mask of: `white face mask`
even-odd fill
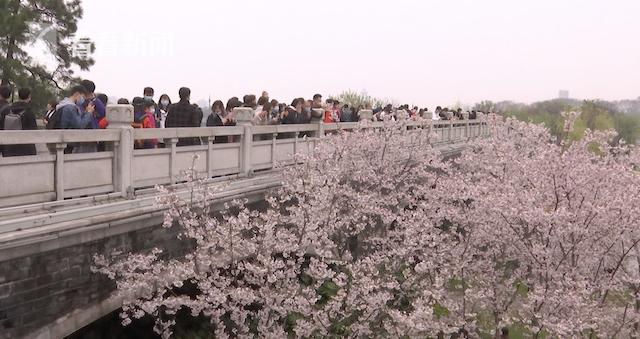
[[[169,101],[167,100],[162,100],[161,103],[163,106],[167,106],[169,105]]]

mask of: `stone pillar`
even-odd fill
[[[445,111],[445,116],[447,119],[448,120],[452,120],[453,118],[453,112],[449,111],[447,111],[446,113]]]
[[[134,143],[134,132],[131,125],[134,120],[134,109],[132,105],[108,105],[106,109],[106,117],[109,123],[108,129],[120,129],[120,140],[114,143],[113,149],[114,153],[113,180],[114,186],[114,190],[121,193],[124,198],[133,199],[132,174],[133,153]]]
[[[423,111],[422,116],[422,118],[428,120],[432,120],[433,118],[433,112],[425,111]]]
[[[462,119],[464,120],[465,124],[465,138],[469,138],[470,133],[469,128],[469,113],[467,112],[463,112],[462,115]]]
[[[255,112],[252,108],[244,107],[234,108],[233,112],[238,126],[243,126],[244,129],[242,137],[242,143],[240,159],[241,159],[240,166],[240,174],[246,176],[252,175],[252,165],[251,160],[253,137],[252,129],[253,119],[255,116]]]
[[[359,111],[359,120],[362,121],[373,121],[373,111],[368,109],[364,109]]]
[[[323,136],[324,136],[324,121],[323,123],[325,109],[320,108],[313,108],[312,110],[312,114],[311,123],[318,124],[318,128],[316,133],[316,137],[319,138]]]
[[[247,107],[241,107],[237,108],[234,108],[233,111],[237,125],[251,125],[253,124],[253,120],[255,116],[255,112],[256,111],[251,108]]]
[[[134,109],[132,105],[124,104],[109,104],[106,109],[106,117],[109,123],[108,129],[111,129],[125,127],[130,127],[134,120]]]
[[[313,110],[312,108],[311,122],[313,123],[317,123],[323,120],[324,116],[324,109],[318,108],[314,108]]]
[[[398,121],[404,121],[408,119],[408,112],[403,109],[399,110],[397,110],[396,115],[397,122]]]

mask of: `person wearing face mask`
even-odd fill
[[[134,100],[134,110],[137,110],[134,114],[134,122],[131,127],[138,128],[156,128],[155,111],[156,106],[153,100],[136,98]],[[144,140],[135,140],[134,148],[138,149],[153,149],[157,147],[158,143],[158,139],[148,139]]]
[[[159,104],[158,106],[160,110],[160,117],[159,124],[158,124],[160,128],[165,128],[165,124],[167,113],[171,104],[171,102],[170,97],[166,94],[162,94],[160,97]]]
[[[49,120],[47,128],[50,129],[82,129],[92,123],[93,117],[91,114],[82,114],[80,108],[85,102],[86,89],[80,85],[75,85],[69,91],[70,95],[59,103],[56,107],[56,111]]]
[[[160,124],[161,118],[161,111],[159,105],[156,104],[153,98],[154,98],[154,89],[151,87],[145,87],[143,90],[143,99],[146,101],[150,101],[154,102],[154,114],[158,125],[155,127],[160,127],[159,122]]]
[[[100,101],[98,100],[92,100],[86,102],[86,106],[81,114],[84,117],[89,116],[87,123],[81,128],[88,129],[95,129],[94,125],[97,114],[98,114],[95,101]],[[98,143],[94,142],[83,142],[81,143],[75,143],[71,146],[73,146],[72,151],[73,154],[86,153],[93,153],[98,151]]]

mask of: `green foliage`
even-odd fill
[[[496,105],[492,101],[488,100],[484,100],[479,103],[475,104],[472,109],[478,111],[486,112],[493,111]]]
[[[454,278],[449,280],[448,285],[448,289],[451,291],[456,291],[461,292],[468,288],[468,285],[464,280],[456,278]]]
[[[294,330],[296,325],[296,323],[299,319],[303,319],[304,317],[303,315],[297,312],[292,312],[294,313],[289,313],[284,321],[285,323],[284,328],[290,338],[294,338],[295,334]]]
[[[433,308],[434,315],[438,318],[445,317],[449,315],[450,313],[450,311],[445,307],[437,303],[436,303]]]
[[[557,99],[539,102],[528,105],[506,102],[495,104],[503,115],[515,118],[519,120],[539,124],[544,124],[550,131],[552,135],[570,140],[580,140],[587,129],[601,131],[615,128],[619,135],[619,139],[623,139],[629,143],[635,143],[640,137],[640,115],[625,114],[616,110],[616,106],[612,103],[600,101],[593,101],[587,100],[582,102],[564,99]],[[565,120],[561,113],[569,111],[580,111],[580,115],[576,121],[571,132],[567,136],[564,130],[564,124]],[[475,105],[476,110],[493,104],[487,100]]]
[[[320,295],[320,299],[317,301],[316,305],[320,306],[324,305],[333,297],[337,295],[339,288],[333,281],[329,280],[327,281],[326,281],[319,287],[317,291],[318,295]]]
[[[515,287],[519,296],[524,297],[526,297],[529,291],[529,287],[523,282],[520,281],[515,283]]]
[[[68,86],[71,82],[75,81],[73,68],[77,67],[82,70],[87,70],[95,63],[91,57],[85,58],[74,55],[74,35],[77,30],[77,23],[83,13],[80,0],[65,1],[55,0],[32,0],[28,1],[14,0],[0,0],[0,68],[0,75],[2,85],[10,84],[15,89],[22,87],[30,87],[32,91],[32,105],[35,112],[45,111],[46,102]],[[31,57],[28,48],[37,40],[39,44],[44,44],[49,59],[46,63],[54,65],[52,70],[47,67],[44,60],[36,60]],[[95,49],[92,44],[89,48],[90,54]]]
[[[634,143],[640,139],[640,115],[634,115],[620,114],[615,117],[614,122],[615,128],[618,133],[620,138],[624,140],[628,143]]]
[[[373,107],[383,107],[387,105],[392,103],[392,101],[388,99],[375,98],[363,92],[359,93],[354,91],[349,90],[341,93],[337,95],[330,96],[331,99],[337,99],[342,104],[347,104],[351,107],[359,107],[363,108],[370,104],[372,108]]]

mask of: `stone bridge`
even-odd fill
[[[175,243],[175,235],[161,226],[164,211],[155,206],[155,185],[169,185],[180,192],[187,193],[185,185],[181,183],[180,173],[192,167],[194,155],[200,156],[194,167],[210,184],[223,186],[215,201],[219,207],[226,201],[241,197],[259,203],[267,192],[279,186],[282,180],[275,163],[292,163],[293,154],[312,151],[320,136],[340,130],[350,130],[364,126],[356,123],[255,126],[250,123],[253,112],[249,109],[237,109],[238,126],[229,127],[156,129],[132,129],[133,111],[132,106],[116,105],[108,107],[109,130],[0,131],[0,145],[35,143],[44,151],[34,156],[0,158],[0,338],[63,338],[119,308],[119,301],[109,297],[116,286],[104,277],[90,273],[93,254],[106,254],[116,251],[136,251],[159,247],[168,249],[168,255],[178,255],[185,249]],[[443,121],[422,120],[403,122],[409,138],[413,133],[431,132],[434,143],[445,155],[458,152],[469,139],[488,135],[489,129],[485,122],[473,120]],[[106,151],[78,154],[64,154],[67,145],[79,143],[103,143]],[[159,138],[166,147],[155,149],[134,149],[134,140]],[[199,138],[202,145],[178,147],[179,138]],[[365,128],[381,128],[383,123],[369,122]],[[230,143],[215,143],[217,137],[229,138]],[[364,111],[360,118],[371,118],[371,111]]]

